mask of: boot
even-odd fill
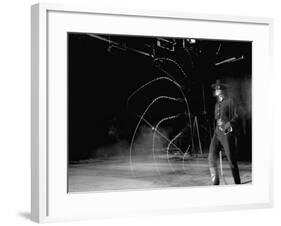
[[[211,180],[213,185],[219,185],[219,173],[217,167],[210,167]]]
[[[232,173],[235,184],[241,184],[241,181],[239,171],[237,164],[233,164],[235,165],[231,166]]]

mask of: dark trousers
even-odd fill
[[[215,180],[214,184],[219,184],[219,177],[218,173],[217,164],[219,157],[219,151],[223,148],[225,152],[227,158],[231,169],[235,184],[239,184],[241,183],[240,178],[238,165],[236,160],[235,151],[235,143],[234,137],[230,134],[224,135],[224,133],[217,128],[215,129],[214,135],[211,141],[209,152],[209,156],[208,158],[210,170],[212,167],[215,171]]]

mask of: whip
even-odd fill
[[[225,179],[223,171],[222,158],[222,149],[219,153],[220,159],[220,169],[221,177],[222,177],[225,184],[227,185],[226,179]]]

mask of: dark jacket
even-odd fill
[[[230,123],[230,124],[234,131],[236,130],[237,133],[239,121],[236,104],[234,103],[233,99],[229,98],[230,97],[225,97],[221,102],[217,102],[215,106],[215,117],[216,123],[220,118],[223,123],[223,126]]]

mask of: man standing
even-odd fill
[[[214,185],[219,185],[219,173],[217,165],[217,162],[219,158],[219,152],[222,146],[229,162],[235,184],[241,184],[239,170],[236,160],[235,151],[235,134],[237,126],[238,121],[238,117],[235,105],[233,100],[229,97],[227,97],[225,90],[227,85],[220,82],[218,79],[215,84],[211,85],[214,90],[214,95],[217,99],[217,102],[215,106],[215,117],[216,125],[213,137],[212,138],[209,151],[209,155],[208,159],[212,183]]]

